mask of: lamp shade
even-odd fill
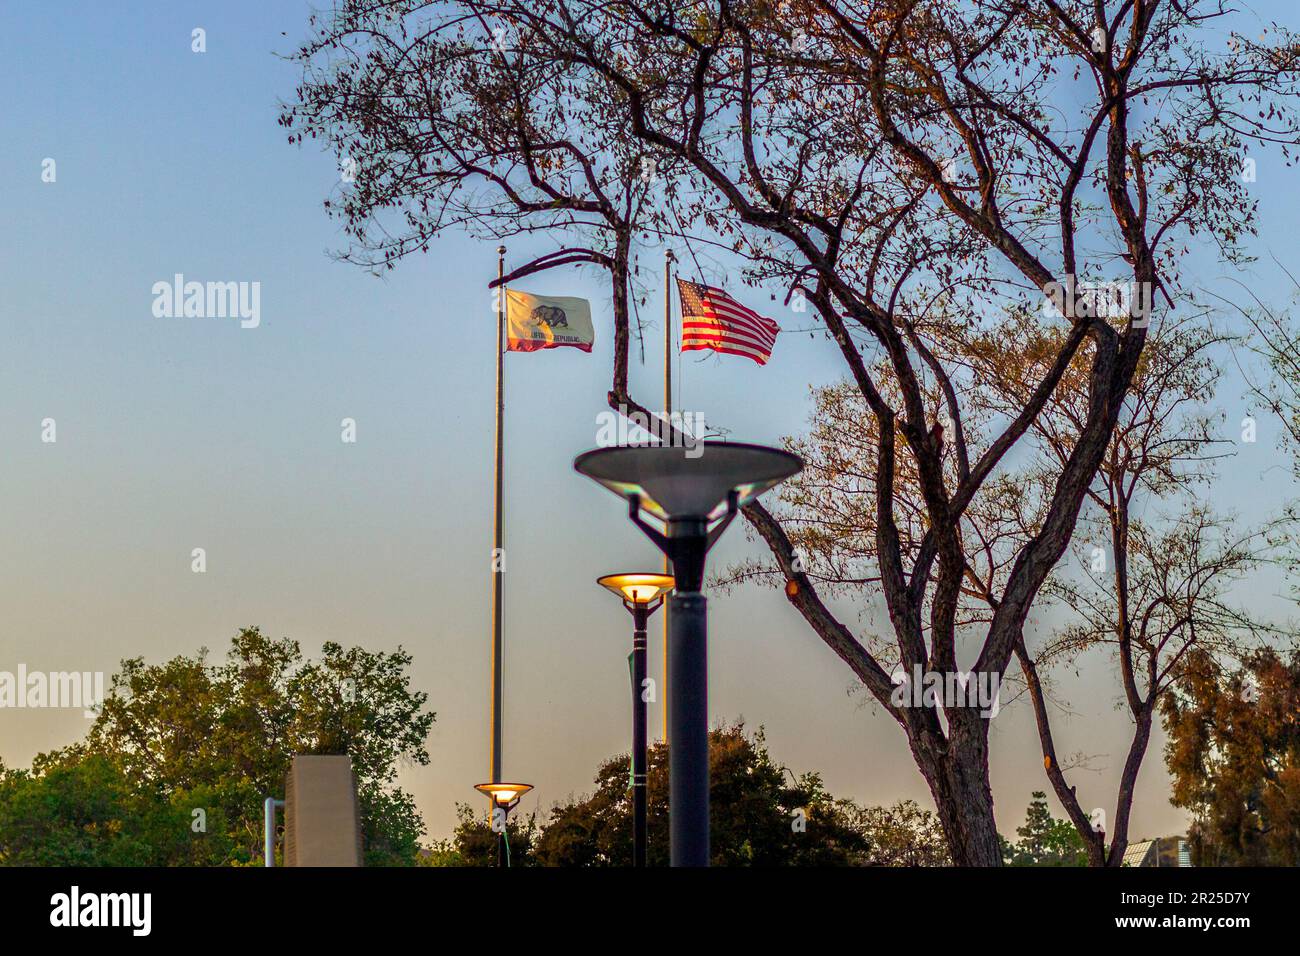
[[[499,782],[476,784],[475,789],[491,798],[498,806],[506,806],[533,789],[532,785],[519,783]]]
[[[770,488],[801,470],[802,462],[796,455],[779,449],[750,444],[706,440],[689,449],[667,445],[621,446],[596,449],[577,456],[574,468],[622,497],[640,496],[642,509],[660,520],[691,518],[711,520],[726,513],[728,495],[736,490],[742,507]],[[691,458],[686,452],[699,453]]]
[[[674,587],[674,577],[660,573],[638,572],[605,575],[597,579],[597,583],[634,605],[647,605]]]

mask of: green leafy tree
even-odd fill
[[[36,784],[50,794],[75,784],[87,790],[88,811],[71,798],[54,804],[48,832],[58,834],[61,819],[70,833],[79,819],[99,820],[92,813],[119,814],[128,834],[155,821],[155,801],[172,814],[164,829],[190,841],[195,810],[203,813],[209,838],[217,827],[223,838],[216,853],[167,853],[162,863],[257,864],[262,854],[262,803],[267,795],[280,795],[294,754],[349,754],[357,776],[367,865],[414,864],[424,826],[410,796],[395,785],[400,762],[429,763],[425,741],[436,715],[423,709],[428,695],[409,689],[410,655],[400,649],[389,654],[325,643],[319,660],[304,660],[297,641],[264,637],[256,627],[237,633],[224,663],[210,663],[205,650],[152,666],[140,658],[125,660],[85,741],[37,758],[30,774],[10,777],[14,799],[36,799]],[[154,834],[160,846],[172,846],[166,835]]]
[[[1300,650],[1286,656],[1266,648],[1246,657],[1241,668],[1224,668],[1213,655],[1201,651],[1189,656],[1175,695],[1165,700],[1162,714],[1168,739],[1164,756],[1174,783],[1170,802],[1191,811],[1194,819],[1187,836],[1196,865],[1300,866]]]
[[[713,730],[710,735],[711,795],[711,839],[714,865],[738,866],[832,866],[836,865],[943,866],[951,863],[938,817],[909,800],[890,807],[859,808],[852,800],[832,798],[815,772],[797,776],[772,761],[762,729],[750,735],[739,724]],[[594,793],[553,806],[545,825],[539,825],[535,815],[511,817],[508,830],[512,866],[630,866],[632,861],[632,817],[628,754],[604,760],[596,772]],[[437,842],[421,856],[421,864],[432,866],[494,866],[497,860],[497,839],[482,812],[458,803],[458,825],[450,839]],[[649,749],[648,802],[649,865],[668,865],[668,748],[658,743]]]
[[[854,822],[858,808],[846,801],[832,799],[815,772],[796,776],[771,760],[762,730],[749,734],[741,724],[710,731],[711,827],[712,863],[721,866],[828,865],[866,864],[869,860],[870,843]],[[619,755],[602,763],[595,777],[596,791],[589,796],[555,806],[533,849],[538,864],[553,866],[631,866],[632,857],[632,814],[628,755]],[[669,864],[668,747],[661,743],[650,747],[648,783],[648,864],[655,867]]]
[[[1009,866],[1088,866],[1087,849],[1075,826],[1070,821],[1054,818],[1049,810],[1045,792],[1034,791],[1026,813],[1025,823],[1016,830],[1020,839],[1014,845],[1003,841],[1004,860]]]
[[[905,800],[889,807],[870,807],[858,809],[852,815],[853,824],[866,838],[870,845],[869,864],[879,866],[933,867],[952,865],[938,817],[932,811],[924,810],[913,800]]]
[[[136,786],[113,762],[101,756],[89,756],[81,760],[48,768],[45,772],[0,769],[0,864],[11,866],[133,866],[214,865],[223,862],[234,849],[223,818],[195,817],[191,808],[212,802],[203,791],[178,791],[170,797],[155,788]]]
[[[491,829],[486,810],[477,811],[469,804],[457,803],[458,824],[450,840],[437,842],[420,860],[421,865],[483,867],[498,865],[498,835]],[[507,821],[506,830],[509,865],[513,867],[536,866],[537,862],[533,851],[539,831],[535,813],[524,817],[512,814]]]

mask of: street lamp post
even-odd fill
[[[664,595],[673,588],[673,576],[656,573],[619,573],[600,577],[597,583],[620,597],[634,619],[632,673],[633,735],[631,757],[631,769],[633,796],[633,867],[645,867],[647,858],[647,706],[643,690],[647,674],[647,629],[649,617],[663,604]]]
[[[519,783],[497,782],[477,784],[474,789],[488,796],[492,802],[493,808],[492,828],[498,833],[497,848],[497,867],[510,867],[509,845],[506,830],[509,812],[518,804],[521,797],[532,789],[532,785]]]
[[[709,791],[707,676],[707,602],[702,592],[706,553],[744,505],[803,468],[800,458],[788,452],[756,445],[706,440],[686,449],[669,445],[621,446],[593,450],[575,458],[574,468],[627,500],[630,518],[671,560],[676,586],[669,601],[670,851],[672,866],[707,866],[709,862]],[[656,528],[644,515],[662,524]]]

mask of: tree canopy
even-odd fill
[[[210,662],[206,650],[152,665],[139,658],[125,659],[85,740],[36,758],[30,771],[6,770],[0,778],[0,861],[16,864],[82,860],[87,865],[186,865],[259,864],[262,857],[263,799],[283,795],[285,778],[294,754],[349,754],[358,780],[366,863],[373,865],[414,863],[424,826],[410,795],[395,785],[400,762],[429,763],[425,742],[436,716],[425,708],[427,695],[409,688],[410,656],[405,651],[375,652],[326,643],[318,660],[305,659],[296,640],[267,638],[254,626],[235,635],[223,663]]]
[[[1167,733],[1166,760],[1173,782],[1172,803],[1189,810],[1194,817],[1188,835],[1195,865],[1251,865],[1300,866],[1300,650],[1283,654],[1268,648],[1249,655],[1239,667],[1204,650],[1193,653],[1173,695],[1167,698],[1162,709]]]
[[[1034,791],[1026,813],[1025,822],[1016,830],[1019,840],[1015,844],[1004,842],[1004,860],[1010,866],[1085,866],[1088,862],[1088,855],[1084,840],[1077,829],[1070,821],[1058,819],[1051,814],[1044,791]]]
[[[713,866],[831,866],[866,865],[935,866],[949,862],[935,815],[907,801],[890,808],[863,808],[850,800],[830,796],[816,772],[796,774],[772,760],[762,729],[749,734],[741,723],[714,729],[710,734],[711,848]],[[508,831],[513,865],[535,866],[630,866],[632,862],[632,816],[628,755],[620,754],[602,762],[596,773],[594,793],[554,804],[543,824],[532,818],[511,821]],[[668,747],[660,742],[650,747],[648,786],[648,865],[668,866]],[[430,861],[438,865],[492,865],[496,858],[495,837],[485,821],[464,804],[454,838],[437,846]]]

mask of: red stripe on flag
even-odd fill
[[[769,353],[757,354],[753,351],[716,344],[690,344],[683,342],[681,351],[702,350],[707,350],[746,357],[751,359],[760,365],[766,365],[766,357]]]
[[[751,342],[757,346],[770,350],[774,342],[774,337],[758,334],[745,329],[724,327],[716,324],[696,322],[683,322],[683,336],[705,337],[710,335],[731,336],[739,337]]]
[[[681,351],[706,349],[749,357],[761,365],[766,363],[780,328],[775,322],[748,309],[717,288],[678,279],[683,327]]]

